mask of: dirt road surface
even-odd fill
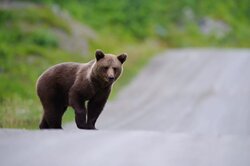
[[[115,101],[108,103],[97,124],[98,131],[77,130],[74,124],[66,125],[64,130],[35,131],[8,129],[0,129],[0,166],[18,166],[22,165],[29,166],[51,165],[114,166],[209,166],[250,166],[250,49],[179,49],[169,50],[154,58],[138,76],[123,90]]]

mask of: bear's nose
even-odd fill
[[[112,80],[113,82],[115,78],[113,76],[109,76],[108,78],[111,83]]]

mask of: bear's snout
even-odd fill
[[[115,77],[113,76],[109,76],[108,78],[109,82],[113,82],[115,79]]]

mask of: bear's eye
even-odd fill
[[[106,71],[110,68],[106,66],[102,68],[104,69],[102,70]]]
[[[113,67],[114,72],[118,71],[117,70],[117,68],[115,67]]]

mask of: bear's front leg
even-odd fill
[[[75,111],[75,120],[76,124],[79,129],[87,129],[86,116],[86,111],[85,110],[81,110],[81,112],[77,111]]]
[[[89,101],[87,107],[88,111],[87,115],[88,113],[87,120],[87,126],[91,129],[96,129],[95,126],[96,122],[104,107],[107,101],[108,96],[110,91],[107,92],[103,94],[101,95],[103,96],[97,96],[93,98]]]
[[[80,100],[79,96],[78,98],[77,96],[79,95],[71,94],[70,97],[69,103],[72,108],[74,109],[75,113],[75,120],[76,124],[79,129],[88,129],[87,125],[86,112],[85,101]]]

